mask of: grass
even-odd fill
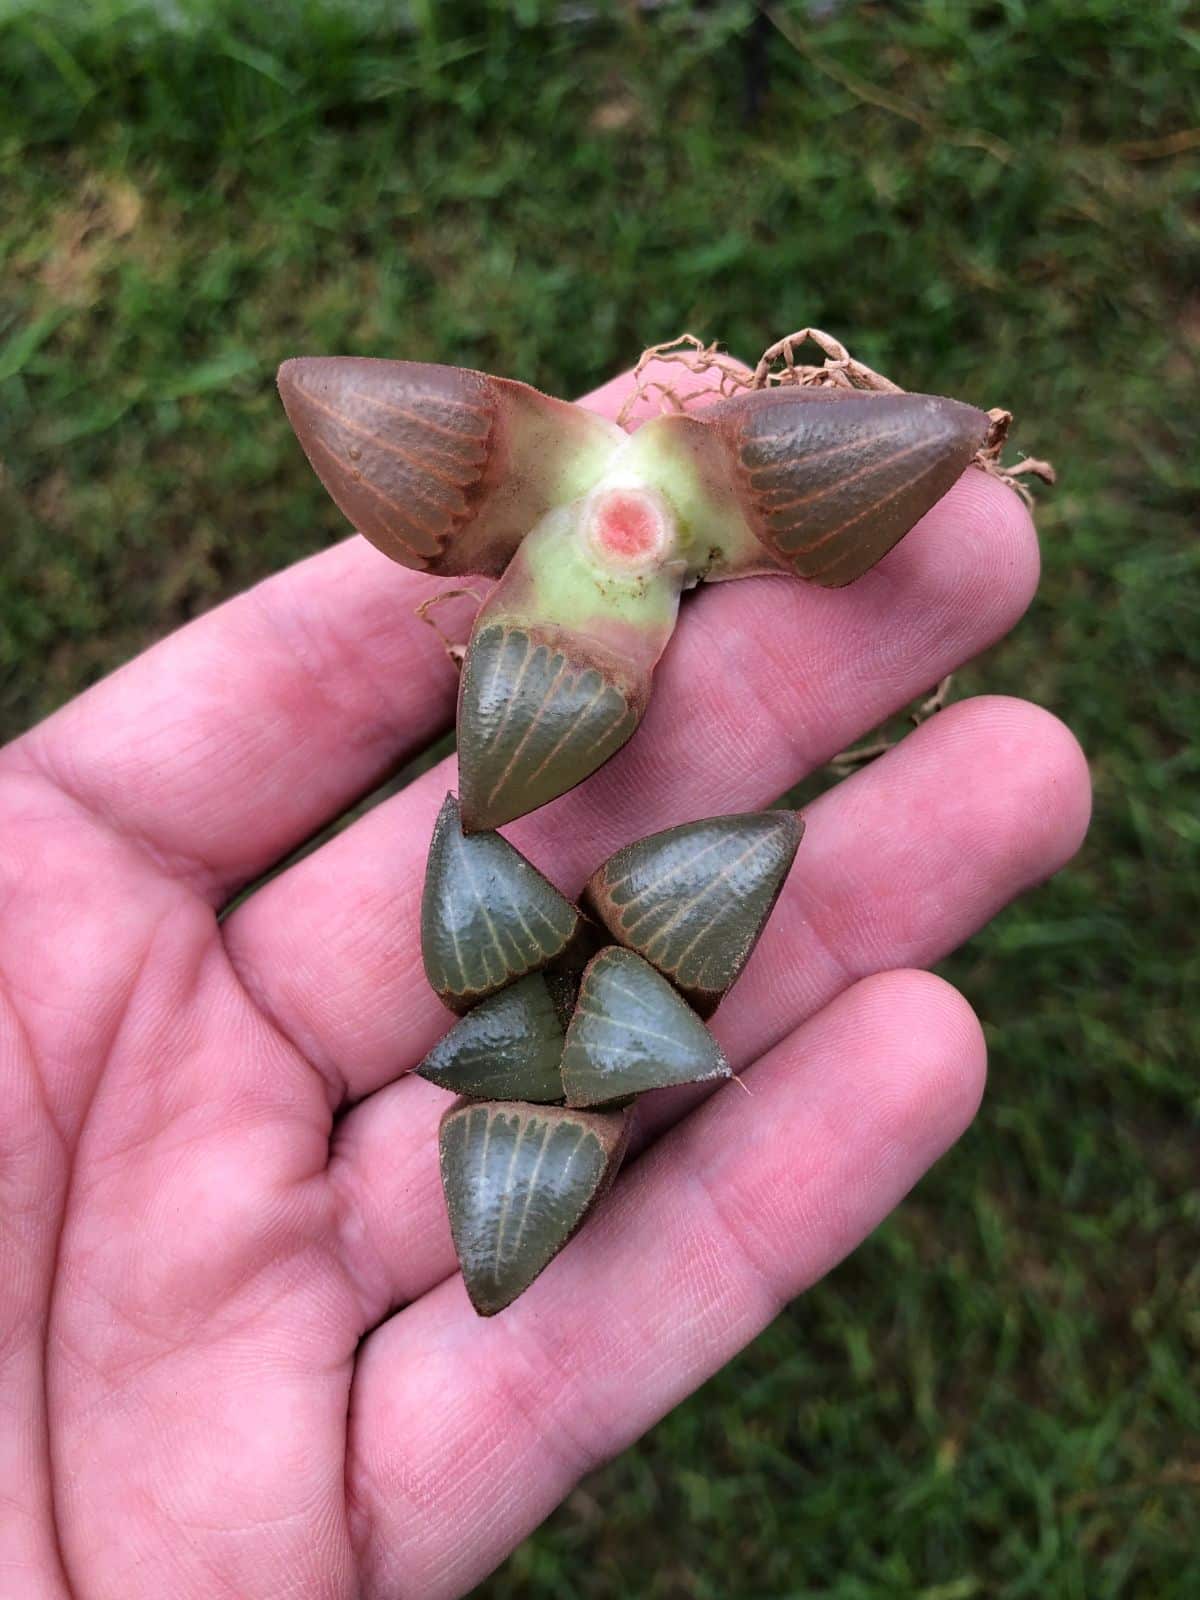
[[[1093,758],[1097,819],[1079,865],[998,920],[945,967],[987,1021],[994,1068],[989,1099],[973,1131],[871,1242],[635,1450],[588,1481],[481,1592],[489,1596],[575,1596],[1155,1600],[1199,1594],[1200,1342],[1197,966],[1200,548],[1195,538],[1195,359],[1200,338],[1196,17],[1182,1],[1034,0],[780,6],[774,26],[745,5],[567,8],[537,3],[372,5],[178,4],[169,26],[140,4],[0,7],[0,510],[6,535],[0,590],[0,716],[13,732],[178,622],[343,531],[291,442],[269,379],[282,356],[332,350],[458,361],[576,393],[685,327],[749,353],[807,321],[846,336],[857,354],[902,381],[1014,409],[1022,446],[1059,463],[1062,483],[1040,506],[1046,580],[1030,618],[954,686],[1025,693],[1067,718]]]

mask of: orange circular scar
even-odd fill
[[[598,543],[608,553],[625,561],[634,562],[655,555],[662,547],[668,533],[661,513],[648,495],[634,490],[611,490],[603,496],[595,508],[593,528]]]

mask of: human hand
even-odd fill
[[[21,1599],[447,1597],[467,1591],[557,1504],[581,1475],[633,1441],[860,1241],[966,1127],[983,1089],[984,1048],[978,1022],[957,992],[922,971],[1072,855],[1086,828],[1089,780],[1078,746],[1057,720],[1023,702],[986,698],[955,704],[811,807],[797,863],[752,962],[711,1025],[752,1094],[661,1094],[640,1121],[648,1145],[576,1240],[517,1304],[490,1322],[474,1317],[456,1272],[437,1171],[436,1126],[448,1096],[408,1072],[450,1022],[423,978],[417,929],[425,850],[453,769],[445,762],[271,881],[218,925],[218,907],[452,722],[455,674],[413,608],[439,588],[352,539],[285,572],[178,632],[0,753],[0,1263],[1,1573]],[[973,469],[876,570],[840,593],[767,577],[703,589],[688,602],[638,736],[590,782],[508,832],[570,894],[601,859],[625,841],[689,818],[761,806],[1008,630],[1036,586],[1036,541],[1013,492]],[[613,417],[630,390],[620,378],[585,402]]]

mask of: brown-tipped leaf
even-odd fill
[[[831,389],[778,387],[759,391],[712,406],[702,417],[730,447],[734,489],[751,530],[778,561],[799,576],[833,588],[849,583],[873,567],[952,486],[986,438],[990,421],[982,411],[954,400],[918,394],[880,394]]]
[[[650,1089],[730,1077],[732,1072],[711,1033],[668,982],[647,962],[629,950],[612,946],[599,953],[586,969],[562,1057],[562,1080],[570,1106],[611,1106]]]
[[[564,1094],[560,1072],[565,1026],[551,976],[538,972],[487,998],[460,1019],[428,1054],[417,1070],[419,1075],[454,1093],[477,1099],[498,1099],[545,1103],[561,1101]]]
[[[449,794],[436,821],[428,859],[421,912],[421,943],[426,975],[444,1004],[460,1014],[517,979],[555,963],[566,963],[587,938],[586,919],[511,845],[497,833],[463,834],[457,801]]]
[[[345,357],[291,359],[279,369],[278,386],[288,417],[308,458],[335,502],[355,527],[388,556],[404,565],[439,574],[500,575],[523,537],[547,510],[589,488],[624,435],[612,424],[572,404],[549,397],[525,385],[467,369],[425,363]]]
[[[453,1106],[443,1117],[440,1130],[440,1165],[452,1234],[468,1294],[477,1312],[487,1317],[503,1309],[529,1286],[576,1231],[619,1167],[629,1124],[624,1113],[600,1114],[511,1102],[487,1102]]]
[[[680,990],[702,1017],[709,1017],[742,970],[777,899],[804,831],[800,817],[790,810],[715,817],[678,826],[634,842],[615,853],[588,881],[583,901],[618,942],[644,957]]]

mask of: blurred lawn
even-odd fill
[[[1200,1595],[1200,1335],[1197,922],[1200,614],[1195,359],[1200,338],[1198,17],[1182,0],[781,5],[782,33],[743,4],[614,8],[537,4],[174,4],[169,29],[136,4],[0,6],[0,716],[12,733],[176,623],[344,531],[290,437],[270,381],[278,360],[297,351],[391,354],[472,364],[576,394],[685,327],[751,355],[788,328],[816,322],[900,382],[1015,410],[1019,445],[1058,462],[1062,483],[1038,510],[1047,570],[1038,603],[1015,637],[958,677],[954,693],[1026,693],[1070,721],[1093,760],[1099,810],[1083,859],[945,966],[987,1021],[993,1064],[989,1099],[974,1130],[876,1238],[641,1446],[590,1480],[482,1592],[492,1596],[1103,1599]]]

